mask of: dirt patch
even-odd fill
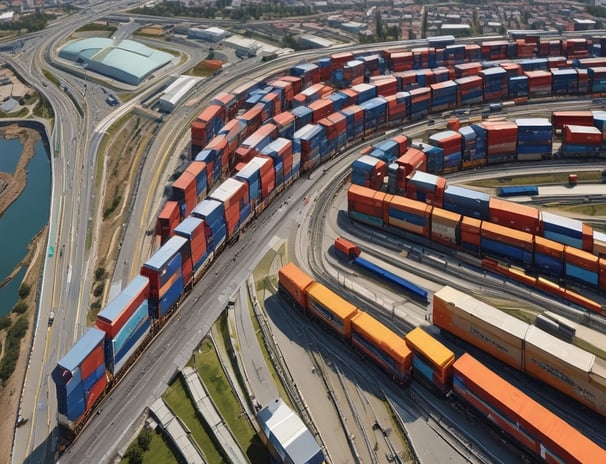
[[[2,215],[6,210],[19,196],[25,187],[27,179],[27,174],[26,167],[34,154],[35,144],[40,138],[39,134],[35,129],[24,128],[17,125],[10,125],[0,129],[0,137],[7,139],[13,139],[18,138],[23,146],[23,150],[16,168],[13,175],[5,172],[0,172],[0,215]]]

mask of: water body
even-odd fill
[[[20,156],[23,147],[19,139],[11,139],[7,140],[0,140],[0,171],[13,175],[17,166]]]
[[[25,188],[19,196],[0,217],[0,283],[6,279],[27,254],[27,248],[33,237],[48,223],[50,206],[51,180],[51,170],[49,153],[40,139],[35,145],[35,151],[26,168],[28,176]],[[8,284],[0,288],[0,317],[7,315],[18,300],[18,289],[25,273],[25,268],[21,268],[15,278]],[[18,159],[23,147],[18,138],[9,140],[0,140],[0,152],[3,158],[8,151],[15,150]],[[0,164],[0,169],[4,169]]]

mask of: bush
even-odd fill
[[[10,327],[12,323],[10,318],[7,314],[7,316],[0,318],[0,330],[6,329]]]
[[[104,291],[105,284],[102,282],[94,288],[93,295],[96,297],[98,297],[102,295]]]
[[[129,464],[141,464],[143,461],[143,451],[137,446],[133,447],[132,447],[124,454],[127,459]]]
[[[14,306],[12,309],[12,311],[18,314],[22,314],[26,312],[28,308],[28,304],[23,301],[18,301]]]
[[[8,332],[6,340],[6,344],[2,358],[0,362],[0,380],[7,381],[14,371],[19,357],[20,343],[28,328],[28,322],[25,316],[22,316],[17,319]]]
[[[153,438],[152,433],[149,429],[145,428],[141,431],[141,432],[137,439],[137,444],[141,449],[143,452],[149,451],[152,439]]]
[[[23,299],[30,295],[31,290],[31,286],[30,285],[26,283],[22,283],[18,291],[19,297]]]
[[[97,280],[101,280],[105,278],[106,276],[106,272],[105,268],[101,267],[98,267],[95,271],[95,279]]]
[[[13,338],[17,340],[22,339],[25,335],[27,331],[28,327],[28,322],[26,316],[20,316],[15,322],[9,330],[7,335],[7,339]]]

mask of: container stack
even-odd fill
[[[436,68],[436,57],[435,48],[431,47],[420,47],[418,48],[414,48],[410,51],[413,53],[413,65],[415,69],[432,68]]]
[[[483,91],[484,101],[502,100],[506,95],[508,82],[507,81],[507,71],[500,66],[484,69],[480,72],[480,76],[482,76],[483,82]]]
[[[450,80],[454,80],[455,76],[454,72],[450,69],[444,66],[441,66],[436,68],[432,69],[433,77],[433,83],[445,82]]]
[[[606,111],[593,111],[594,119],[594,126],[600,130],[602,134],[602,141],[600,153],[600,156],[604,156],[606,153]]]
[[[419,87],[419,84],[417,82],[417,72],[413,70],[409,70],[411,71],[407,71],[396,73],[394,73],[394,77],[396,77],[398,81],[398,87],[403,91],[408,91],[415,88]]]
[[[272,87],[268,86],[264,86],[264,87],[256,89],[251,91],[249,95],[245,101],[243,106],[245,109],[249,109],[261,102],[262,98],[271,92]]]
[[[522,118],[514,120],[518,128],[517,155],[518,161],[525,161],[547,159],[551,158],[552,153],[553,131],[553,127],[547,118]]]
[[[388,205],[387,212],[387,223],[401,229],[427,237],[430,229],[432,206],[425,203],[420,202],[401,196],[394,196]]]
[[[351,185],[348,191],[348,211],[351,217],[355,220],[379,227],[383,227],[383,217],[384,201],[386,194],[382,192],[356,185]]]
[[[443,61],[445,65],[450,66],[455,65],[459,63],[463,63],[465,60],[465,45],[447,45],[444,49]]]
[[[550,71],[540,70],[534,71],[525,71],[524,73],[528,78],[529,97],[551,96],[552,86],[552,76]]]
[[[343,93],[341,92],[335,92],[331,94],[326,97],[331,100],[333,104],[334,111],[339,111],[343,108],[349,105],[348,100],[349,102],[349,97]]]
[[[360,104],[376,97],[377,97],[377,90],[375,85],[363,83],[353,86],[352,85],[352,90],[356,91],[357,97],[355,104],[360,105]]]
[[[516,157],[518,130],[517,125],[511,121],[495,121],[485,120],[482,124],[478,125],[484,128],[486,136],[486,162],[488,165],[493,164],[514,161]]]
[[[522,39],[518,39],[520,40],[516,40],[517,50],[517,57],[524,57],[529,58],[537,54],[537,43],[529,43]]]
[[[508,58],[508,50],[509,42],[505,40],[499,40],[497,41],[486,41],[481,43],[481,59],[487,61],[500,61],[504,60]]]
[[[364,114],[364,122],[365,132],[372,133],[386,123],[387,113],[387,101],[381,97],[376,97],[360,104],[360,106],[363,110]]]
[[[344,115],[339,112],[336,112],[329,115],[325,118],[319,121],[320,125],[324,126],[329,147],[327,151],[331,151],[338,146],[343,146],[347,141],[346,119]]]
[[[457,102],[457,91],[458,87],[457,82],[450,80],[430,85],[432,98],[432,111],[437,112],[456,107]]]
[[[193,216],[189,216],[178,225],[175,229],[175,235],[183,237],[188,240],[189,254],[191,257],[194,275],[201,269],[203,268],[209,256],[209,251],[207,247],[206,230],[206,224],[204,220]]]
[[[418,85],[422,87],[427,87],[430,85],[435,83],[435,77],[432,69],[419,69],[415,71],[415,80]]]
[[[302,82],[302,87],[305,88],[311,85],[320,81],[320,70],[318,66],[314,64],[310,63],[303,63],[290,68],[289,75],[301,78]]]
[[[174,229],[181,219],[181,209],[177,201],[167,201],[164,207],[159,214],[156,224],[156,233],[160,238],[161,244],[164,244],[172,235]]]
[[[507,77],[508,79],[514,77],[520,76],[523,74],[523,70],[521,65],[517,63],[513,62],[505,62],[498,65],[501,67],[507,72]]]
[[[365,76],[367,77],[379,75],[385,73],[385,63],[383,57],[378,54],[374,54],[370,55],[364,56],[357,58],[364,62],[365,68]]]
[[[501,199],[491,196],[489,206],[489,220],[491,223],[498,224],[516,230],[536,235],[540,233],[540,210],[534,207],[529,206]]]
[[[209,252],[216,251],[224,242],[226,238],[226,231],[224,209],[223,204],[219,201],[208,198],[198,204],[192,213],[193,216],[204,220],[207,228],[207,247]]]
[[[324,128],[319,125],[309,124],[295,132],[293,139],[293,153],[299,153],[301,158],[301,167],[304,171],[319,164],[321,154],[320,151],[321,144],[326,143],[326,136]]]
[[[227,139],[223,136],[216,136],[195,156],[195,161],[206,163],[207,183],[208,185],[212,185],[225,172],[229,169],[229,154],[227,150]]]
[[[590,157],[595,157],[599,156],[602,143],[602,131],[594,126],[564,125],[563,132],[563,142],[561,148],[562,152],[568,157],[577,157],[581,158]]]
[[[428,114],[430,109],[431,101],[431,89],[428,87],[422,87],[414,89],[410,90],[411,102],[411,106],[410,117],[411,121],[417,121],[425,118]]]
[[[262,156],[266,156],[272,158],[274,171],[275,185],[276,188],[280,186],[285,182],[291,178],[294,173],[298,173],[301,161],[301,153],[299,152],[295,154],[293,151],[292,143],[289,139],[278,138],[261,151]]]
[[[606,67],[592,67],[587,70],[588,74],[588,78],[591,83],[590,93],[599,94],[606,93]]]
[[[448,210],[461,214],[461,215],[483,220],[488,220],[489,216],[489,209],[490,195],[486,193],[481,192],[453,185],[445,187],[444,196],[444,208]]]
[[[584,95],[588,93],[589,84],[588,75],[588,70],[586,69],[577,69],[578,77],[578,93]]]
[[[266,113],[272,117],[279,113],[283,110],[282,105],[280,91],[279,89],[277,90],[273,90],[263,97],[260,102],[265,106]]]
[[[276,112],[275,114],[284,111],[289,108],[293,97],[294,97],[293,87],[292,83],[281,80],[274,80],[270,82],[270,85],[274,87],[274,92],[278,95],[279,103],[281,110]]]
[[[271,193],[275,188],[275,173],[272,159],[267,157],[255,157],[240,170],[236,175],[236,179],[247,183],[250,197],[251,209],[256,209],[257,205],[262,203]]]
[[[280,113],[273,117],[272,122],[275,126],[277,130],[277,137],[292,139],[295,131],[295,115],[288,111]]]
[[[209,198],[214,199],[223,203],[224,209],[226,227],[228,236],[233,236],[235,231],[246,219],[250,217],[251,209],[248,186],[246,182],[243,182],[234,178],[228,178],[221,184],[210,194]]]
[[[390,52],[386,51],[388,63],[389,68],[394,72],[400,72],[408,70],[412,70],[414,66],[414,62],[413,53],[409,51],[402,51]]]
[[[322,57],[315,60],[315,64],[319,67],[320,73],[319,81],[327,81],[330,79],[331,71],[331,57]]]
[[[295,125],[294,130],[296,131],[300,129],[306,125],[312,123],[312,110],[306,106],[300,106],[292,109],[291,112],[295,118]]]
[[[312,123],[317,124],[319,120],[323,119],[333,112],[333,101],[327,98],[323,98],[309,104],[308,106],[312,111]]]
[[[552,77],[552,95],[574,95],[578,93],[578,74],[576,69],[551,69]]]
[[[171,186],[172,194],[172,198],[179,203],[181,217],[185,217],[189,215],[198,202],[200,198],[206,196],[207,188],[207,183],[206,164],[202,162],[193,161]]]
[[[463,168],[467,168],[483,166],[485,163],[486,156],[485,152],[478,148],[477,141],[478,136],[471,126],[463,126],[458,131],[462,137],[462,164]]]
[[[481,60],[482,58],[481,46],[477,44],[466,44],[465,47],[465,52],[467,57],[470,62],[477,62]]]
[[[482,80],[481,76],[472,76],[457,78],[455,81],[458,87],[457,96],[457,102],[459,106],[471,105],[478,104],[483,102]]]
[[[183,254],[186,253],[187,239],[180,236],[174,236],[161,248],[142,266],[140,274],[149,278],[150,286],[149,310],[150,318],[157,320],[163,317],[181,296],[184,290],[184,281],[190,281],[193,270],[191,258],[185,260]]]
[[[243,139],[247,128],[245,122],[237,118],[233,118],[226,123],[219,131],[218,136],[224,137],[226,141],[228,153],[234,153],[237,147]]]
[[[405,177],[417,170],[424,172],[428,169],[427,168],[426,156],[424,152],[415,148],[407,148],[405,152],[395,161],[399,166],[403,168]]]
[[[351,60],[346,63],[341,70],[336,70],[333,75],[332,82],[334,82],[337,88],[345,88],[362,83],[363,83],[365,66],[364,62],[360,60]]]
[[[363,134],[364,128],[364,111],[360,106],[356,105],[352,105],[347,107],[339,112],[344,115],[346,119],[347,135],[349,140],[353,139]]]
[[[150,330],[150,323],[148,306],[149,288],[149,279],[142,276],[136,276],[125,289],[121,292],[97,315],[96,326],[105,332],[104,350],[105,354],[105,363],[109,371],[114,375],[118,373],[138,348],[142,344]]]
[[[52,377],[57,389],[57,398],[58,422],[71,430],[75,430],[85,411],[91,408],[104,391],[107,384],[107,378],[105,372],[104,345],[105,332],[96,328],[90,328],[58,363],[52,373]]]
[[[235,164],[237,170],[241,169],[243,165],[250,161],[254,157],[258,155],[263,148],[276,138],[278,133],[277,128],[274,124],[268,123],[263,125],[243,141],[240,146],[236,149],[235,156]]]
[[[266,114],[264,104],[257,104],[238,117],[238,119],[244,122],[246,127],[242,136],[242,138],[248,137],[251,134],[264,122],[268,119]]]
[[[352,163],[352,169],[351,180],[352,184],[363,186],[374,190],[378,190],[382,187],[384,179],[387,174],[387,164],[380,159],[368,155],[364,155]]]
[[[593,228],[579,220],[564,217],[544,211],[541,211],[541,225],[543,237],[570,246],[587,251],[592,251]]]
[[[465,77],[477,76],[482,69],[482,64],[475,62],[471,62],[467,63],[463,63],[454,65],[455,76],[457,79]]]
[[[439,147],[443,150],[443,154],[442,173],[448,173],[460,170],[462,159],[462,137],[460,133],[450,130],[437,133],[429,137],[429,143]]]
[[[583,58],[587,57],[589,48],[588,45],[588,40],[584,38],[570,38],[562,41],[562,52],[568,59]]]
[[[430,144],[422,143],[417,143],[413,146],[420,150],[425,154],[427,163],[427,171],[437,174],[441,174],[443,171],[443,164],[444,158],[443,149],[439,147]]]
[[[508,83],[508,92],[510,98],[519,98],[528,97],[529,93],[529,80],[528,76],[524,75],[522,76],[517,76],[509,78]]]
[[[409,139],[405,136],[400,136],[400,140],[391,139],[385,140],[372,145],[370,152],[371,156],[381,159],[387,163],[388,165],[392,163],[398,158],[407,150]]]
[[[534,58],[530,59],[523,59],[518,62],[524,72],[528,71],[547,70],[548,66],[547,58]]]
[[[329,95],[333,91],[332,87],[319,83],[310,86],[306,88],[299,93],[294,96],[292,101],[293,107],[302,106],[308,106],[312,103],[316,101]]]
[[[565,125],[593,126],[594,118],[592,111],[554,111],[552,114],[551,120],[554,130],[562,130]]]
[[[369,83],[376,86],[378,96],[386,97],[391,95],[395,95],[398,90],[398,82],[396,78],[392,76],[383,75],[381,76],[374,76],[370,78]]]
[[[192,154],[198,153],[206,144],[210,140],[215,136],[223,125],[225,120],[225,111],[223,107],[215,104],[211,104],[191,123],[191,147]]]
[[[444,194],[446,187],[446,178],[438,176],[421,171],[415,171],[407,177],[406,184],[406,196],[410,199],[423,202],[436,207],[442,208],[444,204]]]

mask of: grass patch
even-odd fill
[[[105,23],[94,22],[86,24],[75,31],[76,32],[90,32],[105,31],[113,34],[118,28]]]
[[[576,204],[566,204],[553,203],[544,205],[544,208],[551,209],[556,209],[562,211],[566,211],[575,214],[579,214],[591,216],[606,216],[606,204],[602,203]]]
[[[221,464],[223,459],[210,436],[205,429],[202,422],[199,418],[194,405],[188,394],[180,375],[167,390],[163,396],[164,400],[169,406],[175,415],[177,415],[189,429],[195,441],[203,451],[209,464]]]
[[[60,83],[57,77],[46,69],[43,69],[42,72],[45,78],[55,85],[55,86],[60,87]]]
[[[220,364],[214,347],[209,338],[205,338],[200,346],[199,351],[201,355],[194,357],[197,370],[201,375],[202,379],[221,415],[229,427],[235,438],[252,462],[267,462],[268,458],[267,450],[262,444],[243,413],[242,407],[233,392]]]
[[[199,77],[203,77],[208,76],[222,68],[223,62],[219,60],[203,60],[189,70],[186,74],[192,76]]]
[[[584,340],[574,336],[573,340],[573,344],[584,350],[589,352],[601,358],[606,360],[606,351],[603,350]]]
[[[543,174],[538,174],[514,176],[498,177],[490,179],[485,179],[472,182],[466,185],[488,188],[493,188],[505,186],[545,185],[554,184],[568,184],[568,173],[545,173]],[[578,183],[582,182],[601,183],[602,178],[601,171],[578,172]]]
[[[155,432],[152,432],[152,439],[150,445],[149,450],[143,453],[142,464],[177,464],[181,461],[177,458],[178,454],[172,450],[170,443],[161,431]],[[127,450],[127,454],[131,447],[137,446],[137,438],[131,444]],[[128,464],[128,459],[122,457],[121,464]]]

